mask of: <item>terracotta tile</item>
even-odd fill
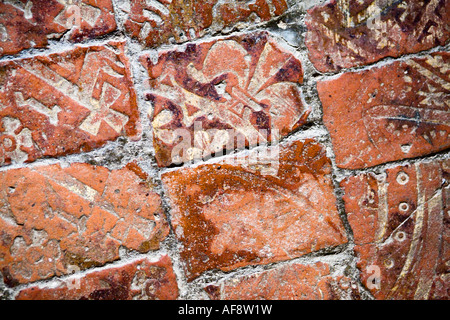
[[[71,267],[82,270],[119,259],[119,247],[146,252],[160,248],[159,244],[168,233],[169,228],[162,209],[160,196],[151,190],[149,178],[136,175],[136,165],[132,163],[122,169],[111,170],[86,164],[76,163],[64,168],[59,165],[50,165],[31,168],[15,169],[0,173],[0,270],[3,274],[6,284],[13,286],[20,283],[26,283],[70,273]]]
[[[395,62],[379,67],[352,73],[346,73],[335,79],[319,82],[317,87],[324,111],[323,120],[330,133],[338,167],[352,169],[364,168],[387,162],[432,154],[449,148],[450,112],[449,96],[450,92],[450,55],[446,52],[438,52],[424,57]]]
[[[68,1],[54,0],[5,0],[0,3],[0,55],[15,54],[24,49],[33,48],[43,48],[47,46],[49,40],[62,38],[63,36],[73,42],[77,42],[101,36],[116,30],[116,24],[114,16],[114,12],[111,0],[72,0]]]
[[[272,18],[280,15],[286,11],[288,7],[285,0],[274,0],[238,1],[234,0],[225,2],[216,0],[197,1],[193,0],[175,0],[171,1],[165,0],[157,1],[131,0],[118,6],[128,15],[124,25],[128,34],[147,47],[153,47],[169,43],[180,43],[195,39],[205,35],[208,31],[215,32],[224,29],[238,27],[243,24],[254,24],[270,20]]]
[[[147,259],[143,259],[117,267],[111,267],[97,271],[90,272],[82,276],[75,276],[68,278],[55,288],[34,286],[20,291],[15,300],[175,300],[178,295],[178,290],[175,273],[173,272],[171,260],[168,256],[163,256],[160,260],[154,261]]]
[[[248,156],[237,156],[232,162],[226,161],[173,171],[163,174],[162,178],[167,194],[170,198],[172,223],[177,237],[183,245],[181,256],[187,270],[188,278],[192,280],[206,270],[219,269],[226,271],[248,265],[265,264],[294,258],[314,251],[339,245],[346,242],[346,235],[336,207],[336,200],[330,178],[331,165],[323,147],[313,140],[293,142],[280,148],[279,153],[275,152],[277,147],[271,147],[269,152],[255,156],[256,150]]]
[[[409,165],[393,167],[378,175],[366,173],[346,179],[342,183],[345,193],[344,200],[349,222],[353,230],[362,281],[371,291],[377,299],[447,299],[450,290],[448,274],[450,258],[450,221],[448,204],[450,199],[449,179],[450,175],[450,160],[437,160],[419,162]]]
[[[415,0],[391,1],[365,0],[332,0],[323,5],[315,7],[309,10],[305,22],[308,29],[305,42],[309,50],[309,57],[316,68],[322,72],[334,72],[344,68],[366,65],[387,57],[398,57],[406,54],[420,52],[440,45],[444,45],[448,42],[450,35],[448,27],[450,23],[450,5],[448,0],[425,1]]]
[[[27,59],[0,62],[0,165],[15,163],[31,162],[41,157],[53,157],[87,151],[103,146],[107,141],[114,140],[120,136],[126,136],[137,140],[139,133],[139,115],[128,62],[124,54],[124,43],[111,42],[105,46],[78,47],[58,54],[45,55]]]
[[[151,117],[158,166],[168,166],[201,158],[206,158],[213,154],[246,146],[277,140],[291,132],[305,123],[310,111],[303,104],[299,86],[303,80],[303,73],[301,63],[291,52],[284,48],[266,32],[238,36],[196,44],[189,44],[183,51],[171,50],[160,53],[158,61],[155,65],[147,54],[140,59],[148,71],[150,91],[147,95],[147,99],[152,102],[153,110]]]
[[[217,285],[210,285],[204,288],[211,298],[215,300],[323,300],[360,299],[360,295],[358,287],[356,283],[347,277],[343,276],[332,276],[330,272],[330,267],[327,263],[318,262],[311,265],[306,265],[298,263],[294,263],[254,274],[225,280]]]

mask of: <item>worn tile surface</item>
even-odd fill
[[[56,54],[38,56],[33,58],[0,62],[0,165],[15,163],[31,162],[42,157],[54,157],[91,150],[103,146],[107,141],[114,140],[120,136],[127,136],[135,140],[139,135],[139,115],[128,61],[124,54],[124,43],[111,42],[103,46],[78,47]]]
[[[333,300],[350,299],[354,300],[360,298],[359,290],[355,282],[344,276],[332,276],[330,273],[330,266],[325,263],[319,262],[311,265],[307,265],[296,263],[282,266],[278,268],[269,270],[246,276],[238,277],[223,281],[220,285],[210,285],[204,288],[209,295],[211,299],[218,300]]]
[[[119,5],[120,9],[128,15],[124,26],[129,35],[148,47],[152,47],[169,43],[180,43],[195,39],[205,35],[207,31],[216,32],[224,28],[229,29],[245,24],[249,25],[267,21],[285,12],[288,7],[285,0],[267,0],[245,1],[233,0],[229,1],[207,0],[203,1],[187,0],[149,0],[128,0]]]
[[[450,55],[446,52],[438,52],[424,57],[395,62],[383,66],[362,71],[344,74],[335,79],[319,82],[317,87],[324,111],[323,120],[330,133],[338,166],[347,169],[360,169],[392,161],[428,155],[448,149],[450,145],[449,133],[450,129]]]
[[[111,171],[103,167],[98,167],[86,164],[77,163],[63,168],[59,164],[10,170],[0,173],[0,269],[7,285],[12,286],[70,273],[72,267],[82,270],[101,265],[119,259],[119,248],[122,247],[143,252],[158,249],[160,241],[168,234],[168,226],[162,209],[160,196],[154,192],[149,179],[138,166],[132,163],[121,169]]]
[[[310,111],[303,104],[299,85],[303,80],[303,73],[301,63],[291,52],[285,49],[266,33],[255,33],[197,44],[190,44],[182,51],[171,50],[160,54],[158,62],[155,66],[148,55],[141,58],[148,71],[150,91],[147,95],[147,99],[152,102],[154,108],[151,117],[157,161],[160,166],[167,166],[205,157],[218,152],[274,140],[286,135],[305,123]]]
[[[387,57],[398,57],[405,54],[415,53],[448,43],[450,35],[450,4],[448,0],[433,0],[429,1],[413,0],[394,1],[366,0],[332,0],[323,5],[317,6],[309,10],[305,22],[308,29],[305,42],[309,50],[309,56],[311,61],[320,72],[334,72],[344,68],[366,65]]]
[[[48,45],[49,40],[61,39],[63,36],[73,42],[77,42],[101,36],[114,31],[116,27],[114,12],[111,0],[2,0],[0,4],[0,55],[15,54],[24,49],[33,48],[42,48]]]
[[[173,272],[171,260],[168,256],[164,256],[155,262],[149,259],[143,259],[117,267],[111,267],[97,271],[90,272],[82,276],[76,276],[68,278],[55,288],[34,286],[20,291],[16,299],[19,300],[173,300],[177,298],[178,294],[178,290],[175,273]]]
[[[205,164],[191,169],[183,169],[166,173],[162,177],[172,207],[171,216],[176,235],[183,244],[181,256],[186,266],[189,279],[193,279],[204,271],[214,269],[230,270],[238,267],[255,264],[262,264],[289,259],[321,249],[336,246],[346,242],[346,235],[336,207],[336,200],[330,178],[331,164],[325,153],[324,147],[312,140],[292,142],[281,147],[278,168],[276,163],[269,163],[270,153],[266,159],[257,158],[253,164],[248,158],[236,158],[234,163]]]
[[[449,211],[450,191],[449,187],[450,167],[450,160],[438,160],[421,162],[391,168],[378,175],[366,173],[346,179],[342,184],[345,193],[344,200],[349,222],[353,230],[362,281],[378,299],[448,299],[450,287],[449,271],[450,255],[450,220]]]

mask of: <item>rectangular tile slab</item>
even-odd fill
[[[421,58],[408,59],[357,72],[346,73],[334,79],[319,82],[317,87],[324,111],[323,120],[330,133],[336,157],[337,166],[348,169],[358,169],[398,160],[428,155],[448,149],[450,145],[449,133],[450,129],[450,54],[446,52],[437,52]]]
[[[285,136],[305,123],[310,111],[303,103],[301,92],[299,85],[303,82],[303,72],[300,60],[295,57],[293,52],[285,48],[266,32],[254,33],[196,44],[188,44],[185,49],[164,51],[159,54],[158,62],[154,65],[149,55],[144,55],[141,60],[148,71],[149,79],[149,91],[146,98],[152,102],[153,110],[149,113],[151,117],[156,158],[159,166],[168,166],[206,157],[224,150],[232,150],[270,141],[277,141],[280,137]]]
[[[104,145],[108,141],[114,140],[120,136],[127,136],[136,140],[139,136],[139,114],[128,61],[124,54],[124,42],[111,42],[103,46],[78,47],[64,52],[5,62],[0,62],[0,165],[15,163],[31,162],[43,157],[54,157],[93,150]]]
[[[111,0],[2,0],[0,4],[0,56],[8,54],[15,54],[24,49],[33,48],[43,48],[47,46],[49,40],[62,38],[63,36],[73,42],[77,42],[101,36],[114,31],[116,27],[113,5]]]
[[[146,259],[142,259],[120,266],[114,267],[110,267],[97,271],[90,272],[81,276],[76,275],[66,279],[60,283],[57,287],[33,286],[20,291],[15,300],[175,300],[178,295],[178,290],[175,273],[173,272],[171,260],[168,256],[163,256],[158,260]]]
[[[227,271],[243,266],[261,264],[291,259],[314,251],[339,245],[347,242],[344,228],[336,207],[336,201],[330,176],[331,162],[327,157],[323,146],[313,140],[293,142],[282,146],[279,151],[279,168],[266,160],[276,156],[276,151],[265,159],[261,156],[254,163],[246,156],[237,156],[231,163],[224,160],[216,164],[206,164],[169,172],[161,175],[171,206],[171,220],[177,237],[183,245],[181,256],[187,271],[188,278],[192,280],[206,270],[219,269]]]
[[[128,34],[146,47],[153,47],[169,43],[180,43],[202,37],[209,31],[214,33],[223,29],[230,30],[243,24],[250,25],[266,21],[283,13],[287,10],[288,6],[285,0],[267,0],[245,1],[233,0],[229,1],[207,0],[200,1],[192,0],[128,0],[122,2],[119,7],[127,16],[124,26]]]
[[[358,257],[358,266],[361,271],[361,280],[377,299],[409,300],[414,299],[424,300],[447,299],[450,288],[449,270],[450,256],[450,218],[449,214],[450,192],[449,182],[450,176],[450,159],[415,162],[409,165],[392,167],[378,174],[366,173],[345,179],[342,184],[345,193],[344,200],[349,222],[354,233],[355,250]]]
[[[161,204],[160,196],[153,191],[150,179],[136,164],[132,163],[121,169],[113,170],[87,164],[75,163],[63,168],[58,164],[29,168],[15,169],[0,173],[0,270],[7,285],[12,286],[72,273],[74,269],[82,270],[101,265],[119,259],[119,247],[145,252],[158,249],[160,243],[168,233],[169,229]]]
[[[449,0],[433,0],[429,1],[413,0],[396,1],[392,0],[332,0],[323,5],[317,6],[309,10],[305,20],[308,30],[305,41],[309,51],[310,60],[320,72],[334,72],[344,68],[348,68],[370,64],[386,57],[397,57],[411,53],[415,53],[448,43],[450,36],[450,5]]]

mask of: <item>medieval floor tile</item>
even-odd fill
[[[450,255],[450,219],[449,212],[450,190],[449,186],[450,160],[418,162],[410,165],[393,167],[378,175],[366,173],[348,178],[341,183],[345,192],[344,200],[349,222],[354,232],[355,250],[358,256],[358,266],[361,270],[362,281],[377,299],[448,299],[450,287],[449,271]]]
[[[379,67],[357,72],[346,73],[335,79],[319,82],[317,87],[324,111],[323,120],[330,133],[338,167],[349,169],[360,169],[392,161],[428,155],[448,149],[450,145],[449,135],[450,127],[450,54],[446,52],[438,52],[424,57],[395,62]]]
[[[59,165],[51,165],[10,170],[0,173],[0,270],[7,284],[11,286],[71,273],[71,267],[80,270],[101,265],[119,259],[119,247],[145,252],[159,248],[159,244],[170,231],[161,204],[160,196],[152,190],[149,178],[133,162],[122,169],[111,171],[105,168],[86,164],[76,163],[63,168]]]
[[[448,0],[433,0],[429,1],[411,0],[395,1],[363,0],[332,0],[327,3],[310,9],[305,22],[308,29],[305,41],[309,51],[310,60],[320,72],[334,72],[343,68],[347,68],[369,64],[386,57],[398,57],[405,54],[414,53],[432,48],[447,43],[450,37],[450,31],[448,27],[450,23],[450,4]]]
[[[43,157],[55,157],[74,153],[85,152],[103,146],[106,142],[124,135],[134,139],[139,136],[139,114],[128,61],[124,54],[124,42],[111,42],[104,46],[79,47],[57,54],[45,55],[27,59],[0,62],[0,165],[15,163],[31,162]]]
[[[191,280],[206,270],[219,269],[226,271],[248,265],[262,264],[291,259],[314,251],[339,245],[347,242],[344,228],[336,207],[336,201],[330,177],[331,164],[322,145],[313,140],[297,141],[281,147],[278,154],[277,146],[264,150],[264,154],[257,154],[255,150],[248,156],[237,157],[231,162],[225,160],[216,164],[206,164],[193,168],[186,168],[165,173],[162,177],[172,207],[171,214],[173,227],[178,238],[183,244],[181,257],[185,263],[188,275]]]

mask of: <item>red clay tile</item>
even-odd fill
[[[317,6],[309,10],[305,20],[308,30],[305,41],[309,51],[310,60],[320,72],[334,72],[344,68],[366,65],[387,57],[398,57],[405,54],[414,53],[432,48],[447,43],[450,37],[450,4],[448,0],[436,0],[428,1],[414,0],[392,1],[366,0],[332,0],[323,5]]]
[[[175,300],[178,296],[178,290],[175,273],[173,272],[171,260],[168,256],[164,256],[155,262],[149,259],[141,259],[125,265],[117,267],[111,267],[101,270],[88,273],[82,276],[71,277],[62,282],[57,288],[35,286],[20,291],[15,300]]]
[[[160,196],[153,191],[149,180],[133,162],[124,168],[110,171],[106,168],[77,163],[64,168],[59,165],[51,165],[10,170],[0,173],[0,269],[8,286],[35,281],[69,273],[71,267],[83,269],[101,265],[119,258],[119,246],[143,252],[158,249],[160,241],[168,234],[168,226],[162,209]]]
[[[33,48],[42,48],[47,46],[50,39],[59,39],[64,36],[71,41],[76,42],[101,36],[116,30],[116,24],[114,16],[114,12],[111,0],[72,0],[68,1],[54,0],[4,0],[0,2],[0,56],[8,54],[15,54],[24,49]]]
[[[193,0],[162,0],[158,1],[138,0],[131,0],[129,5],[123,4],[119,7],[129,15],[124,25],[127,32],[131,37],[136,39],[145,46],[153,47],[172,42],[179,43],[198,38],[205,35],[207,31],[214,31],[237,26],[241,23],[256,23],[270,20],[272,18],[280,15],[286,11],[288,7],[285,0],[258,0],[250,2],[233,0],[224,2],[216,0],[197,1]]]
[[[124,135],[134,139],[139,135],[138,125],[139,115],[128,62],[124,54],[124,43],[112,42],[104,46],[79,47],[61,53],[20,60],[0,62],[0,165],[15,163],[30,162],[43,157],[52,157],[93,150],[120,136]]]
[[[450,160],[435,160],[394,167],[378,175],[366,173],[346,179],[342,183],[345,194],[344,199],[349,221],[354,233],[355,249],[359,259],[358,264],[363,282],[377,299],[447,299],[450,291],[450,282],[448,276],[450,257],[450,219],[449,212],[450,190],[449,186],[450,172]]]
[[[217,285],[209,285],[205,289],[211,298],[215,300],[323,300],[360,299],[360,295],[358,287],[356,283],[350,279],[344,276],[332,276],[330,273],[330,265],[320,262],[311,265],[307,265],[296,263],[246,276],[239,277],[226,280]]]
[[[372,69],[344,74],[335,79],[319,82],[317,87],[324,111],[323,120],[330,133],[336,157],[337,166],[348,169],[359,169],[397,160],[422,156],[445,150],[450,147],[449,133],[450,129],[450,106],[449,102],[450,86],[450,53],[440,52],[423,57],[399,61]]]
[[[266,33],[262,32],[239,36],[197,44],[190,44],[182,51],[173,50],[160,53],[158,62],[154,65],[147,54],[140,59],[148,70],[150,90],[146,98],[153,103],[153,111],[151,117],[158,166],[168,166],[192,160],[199,157],[204,159],[215,153],[269,141],[275,141],[281,136],[285,136],[305,123],[310,111],[304,107],[299,86],[303,80],[303,74],[301,62]]]
[[[177,237],[183,245],[181,257],[186,266],[188,278],[192,280],[206,270],[219,269],[226,271],[248,265],[262,264],[291,259],[314,251],[339,245],[346,242],[346,235],[336,207],[336,200],[330,178],[331,165],[323,146],[312,140],[304,140],[291,143],[280,148],[279,159],[277,159],[276,147],[271,147],[265,158],[261,155],[255,158],[256,150],[248,156],[237,156],[232,163],[224,160],[216,164],[207,164],[164,173],[162,178],[172,209],[171,214],[173,226]]]

